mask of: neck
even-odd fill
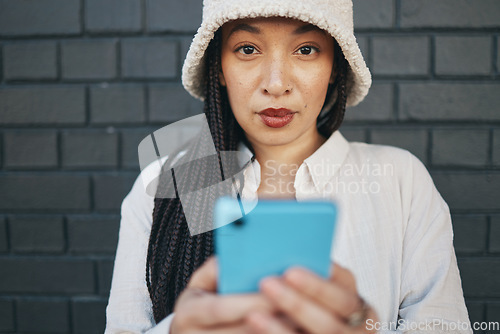
[[[285,145],[267,145],[260,143],[252,143],[256,158],[261,166],[261,183],[258,190],[259,197],[266,197],[295,198],[295,191],[293,186],[296,172],[304,160],[311,155],[323,144],[326,139],[319,134],[315,128],[313,132],[305,136]]]
[[[267,145],[259,143],[251,143],[255,153],[255,156],[261,165],[269,161],[272,161],[280,164],[295,165],[300,165],[304,160],[315,152],[315,151],[327,140],[316,131],[315,130],[314,134],[285,145]]]

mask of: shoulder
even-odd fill
[[[396,174],[402,176],[411,174],[424,175],[428,175],[428,171],[422,162],[413,154],[407,150],[393,146],[373,144],[358,142],[350,142],[349,147],[348,161],[352,163],[357,163],[378,164],[387,168],[391,168]]]
[[[382,171],[379,175],[392,184],[397,186],[402,196],[416,197],[424,197],[432,194],[432,197],[440,197],[429,172],[423,163],[413,154],[407,150],[391,146],[353,142],[351,142],[347,163],[366,165],[372,170],[378,170]]]
[[[380,175],[386,181],[378,180],[382,182],[387,182],[394,186],[402,201],[402,205],[408,209],[412,208],[432,212],[436,215],[443,213],[449,214],[449,208],[436,187],[429,172],[426,167],[417,157],[407,150],[391,146],[360,143],[350,143],[350,159],[373,166],[379,166],[379,169],[383,171]]]
[[[139,224],[141,228],[147,229],[151,228],[155,194],[161,170],[161,167],[168,157],[164,157],[160,162],[156,161],[143,168],[141,172],[136,179],[130,191],[123,200],[121,207],[122,224],[127,223]]]
[[[412,163],[414,159],[419,160],[412,153],[407,150],[400,148],[392,146],[375,144],[371,144],[360,142],[349,142],[350,149],[349,151],[349,155],[354,158],[361,160],[372,159],[376,161],[384,161],[401,164]]]

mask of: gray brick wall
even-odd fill
[[[57,79],[57,46],[55,42],[38,42],[23,42],[3,45],[3,72],[5,79],[9,81],[22,80],[28,80]]]
[[[138,173],[137,144],[149,133],[169,123],[201,112],[203,106],[183,90],[180,83],[181,64],[201,19],[201,0],[0,0],[0,333],[102,333],[118,235],[120,204]],[[500,2],[496,0],[354,0],[356,36],[374,78],[374,85],[364,103],[347,111],[342,131],[348,139],[401,147],[410,151],[425,163],[452,212],[455,246],[471,321],[500,321],[500,48]]]
[[[421,36],[416,35],[412,36],[374,36],[372,39],[372,59],[373,63],[371,68],[374,75],[387,76],[396,76],[400,75],[409,76],[426,76],[429,74],[430,40],[428,36]]]
[[[116,78],[117,74],[117,49],[116,40],[98,39],[94,40],[82,40],[68,41],[61,43],[61,71],[63,79],[74,80],[110,80]]]
[[[437,75],[490,75],[492,71],[492,41],[490,37],[476,36],[438,36],[435,40],[436,52],[435,57],[435,71]]]

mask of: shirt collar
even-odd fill
[[[337,173],[347,156],[349,151],[349,144],[339,131],[335,131],[313,154],[304,160],[314,184],[317,189],[322,189]]]
[[[348,155],[349,149],[349,144],[348,142],[339,131],[335,131],[312,155],[305,159],[299,170],[305,167],[304,172],[308,174],[312,180],[316,189],[321,190],[336,174]],[[260,167],[259,163],[256,159],[247,167],[252,167],[252,182],[254,190],[256,191],[260,184]],[[240,143],[238,148],[240,152],[245,152],[245,157],[253,156],[250,150],[244,143]],[[298,172],[297,177],[299,176],[300,172]]]

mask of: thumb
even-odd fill
[[[215,256],[211,256],[194,272],[187,286],[189,288],[201,289],[206,291],[215,292],[217,288],[217,262]]]

